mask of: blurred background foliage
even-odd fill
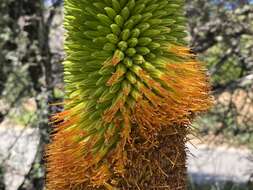
[[[191,38],[191,43],[193,48],[200,56],[201,60],[207,64],[211,78],[216,104],[213,110],[203,119],[197,123],[200,128],[200,133],[205,134],[224,135],[228,137],[234,137],[233,142],[235,139],[240,143],[247,143],[252,145],[253,107],[253,93],[252,91],[253,77],[253,14],[252,1],[243,0],[209,1],[198,0],[192,1],[189,0],[187,6],[187,13],[189,24],[189,30]]]
[[[44,172],[43,149],[49,141],[50,126],[47,124],[49,115],[59,110],[62,106],[48,106],[53,102],[60,102],[63,96],[62,69],[60,63],[64,57],[62,45],[63,36],[62,21],[62,0],[45,1],[41,0],[1,0],[0,5],[0,122],[9,119],[19,124],[33,127],[39,129],[40,141],[38,145],[36,157],[19,190],[36,189],[42,189]],[[215,99],[215,107],[202,118],[197,120],[194,124],[201,137],[219,137],[224,141],[246,145],[253,148],[253,21],[253,6],[251,0],[186,0],[186,14],[189,25],[189,38],[192,48],[199,56],[203,63],[207,64],[208,70],[213,86],[213,92]],[[190,185],[191,190],[198,189],[220,189],[214,186],[201,187]],[[5,189],[1,175],[4,171],[0,168],[0,189]],[[238,189],[234,185],[228,184],[226,189]]]

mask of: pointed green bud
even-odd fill
[[[124,41],[120,41],[118,44],[118,46],[121,51],[125,51],[127,49],[128,45],[128,43]]]
[[[120,2],[119,4],[118,0],[112,0],[112,5],[114,10],[118,13],[119,13],[121,9]]]
[[[114,9],[113,9],[110,7],[105,7],[104,10],[105,10],[107,15],[108,15],[109,18],[113,20],[117,14]]]
[[[153,14],[149,12],[144,14],[143,15],[143,19],[142,20],[143,22],[147,22],[152,18]]]
[[[121,50],[117,49],[114,53],[113,57],[119,59],[117,60],[122,61],[124,59],[125,55]]]
[[[136,28],[132,30],[131,33],[131,37],[134,38],[138,38],[141,32],[140,29]]]
[[[135,24],[134,20],[131,19],[129,20],[124,24],[124,28],[127,29],[132,29],[133,28]]]
[[[122,18],[126,21],[129,17],[130,16],[130,12],[128,8],[129,7],[124,7],[121,12],[121,14]]]
[[[135,66],[131,67],[131,72],[132,70],[134,74],[135,73],[137,76],[138,74],[142,69],[139,65],[133,65]]]
[[[135,55],[136,53],[136,52],[135,48],[129,48],[126,50],[126,54],[131,57]]]
[[[161,46],[159,43],[153,42],[148,45],[149,49],[153,50],[156,49],[160,48]]]
[[[113,33],[114,34],[118,36],[121,32],[121,31],[120,27],[116,24],[111,24],[113,25],[110,25],[111,30]]]
[[[172,19],[163,19],[162,22],[162,24],[166,24],[164,25],[169,26],[175,23],[176,21]]]
[[[135,84],[137,80],[136,77],[136,75],[135,74],[131,72],[127,72],[126,78],[133,84]]]
[[[122,28],[124,24],[124,20],[121,15],[117,15],[114,20],[117,25]]]
[[[121,39],[124,41],[126,41],[130,36],[130,30],[128,29],[126,29],[122,31],[121,35]]]
[[[105,34],[110,34],[111,32],[110,28],[103,26],[99,25],[98,27],[97,25],[97,29],[100,33],[100,34],[104,35]]]
[[[135,7],[133,11],[133,13],[138,14],[142,12],[146,6],[145,4],[140,4],[136,6]]]
[[[128,1],[127,6],[129,8],[130,12],[135,6],[136,5],[135,0],[129,0],[129,3]]]
[[[156,29],[148,29],[150,30],[145,30],[147,31],[143,32],[143,36],[152,37],[159,35],[161,31]]]
[[[149,12],[154,12],[159,6],[160,5],[155,3],[146,8],[146,11]]]
[[[130,38],[127,42],[130,48],[131,47],[135,47],[138,43],[138,39],[136,38]]]
[[[133,66],[133,60],[127,57],[126,57],[123,62],[126,66],[127,67],[129,68]]]
[[[148,23],[142,23],[137,26],[140,31],[143,32],[150,28],[150,24]]]
[[[156,67],[154,66],[149,62],[145,61],[142,66],[143,66],[143,68],[147,69],[148,71],[152,71],[151,72],[156,70]]]
[[[101,44],[101,45],[106,43],[108,41],[107,38],[103,37],[96,37],[98,38],[94,38],[92,41],[92,42],[97,44]]]
[[[142,55],[146,55],[150,53],[150,52],[149,48],[145,47],[138,47],[137,49],[137,53],[141,54]]]
[[[110,20],[110,18],[104,14],[97,14],[97,17],[101,23],[105,25],[110,25],[114,23]]]
[[[143,56],[138,54],[134,56],[133,59],[134,63],[137,64],[142,64],[145,60]]]
[[[113,34],[108,34],[106,37],[111,43],[116,44],[118,43],[118,39],[117,35]]]
[[[141,37],[140,39],[139,37],[138,44],[138,45],[143,46],[145,46],[151,43],[152,41],[152,39],[148,37]]]
[[[105,4],[101,2],[96,2],[92,4],[95,6],[93,7],[95,7],[101,11],[103,11],[105,6]]]
[[[158,25],[162,24],[162,21],[164,20],[160,19],[151,19],[147,22],[151,25]]]
[[[116,47],[114,44],[110,43],[106,43],[103,48],[103,50],[108,51],[115,51]]]

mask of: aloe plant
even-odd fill
[[[55,127],[52,137],[52,141],[47,150],[47,168],[46,185],[48,190],[87,189],[131,189],[135,190],[154,189],[184,190],[186,186],[186,155],[185,148],[186,136],[190,131],[190,124],[195,115],[208,109],[211,105],[210,90],[204,68],[187,46],[185,27],[186,20],[183,14],[184,0],[65,0],[64,8],[65,12],[64,26],[66,30],[65,48],[66,56],[64,63],[64,69],[66,97],[64,103],[64,110],[52,117]]]

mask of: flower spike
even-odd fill
[[[185,20],[183,13],[184,0],[65,0],[64,7],[65,13],[64,24],[66,31],[65,47],[66,57],[64,65],[65,86],[67,101],[64,101],[64,111],[53,116],[51,121],[55,123],[55,132],[52,136],[52,143],[47,146],[47,167],[46,186],[47,190],[78,190],[101,189],[113,190],[162,189],[181,190],[185,189],[186,168],[185,163],[185,148],[186,136],[190,131],[189,127],[195,115],[206,111],[211,105],[210,89],[203,65],[196,59],[196,55],[186,46]]]

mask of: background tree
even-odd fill
[[[195,0],[188,1],[187,12],[189,18],[189,29],[191,36],[192,46],[195,51],[200,54],[204,62],[208,63],[209,71],[212,78],[213,90],[216,97],[216,106],[207,118],[212,123],[209,125],[204,122],[203,132],[211,129],[216,134],[225,133],[231,133],[232,136],[237,135],[242,136],[247,135],[247,140],[251,140],[252,125],[253,123],[252,116],[253,112],[252,108],[253,102],[252,96],[253,82],[253,76],[252,72],[253,68],[253,20],[253,10],[252,1],[222,1],[224,0],[214,1]]]
[[[21,190],[27,186],[34,186],[35,189],[43,189],[43,162],[42,158],[44,145],[49,140],[48,135],[49,131],[47,118],[49,113],[53,112],[52,107],[48,108],[48,103],[56,101],[53,90],[55,83],[54,77],[60,77],[52,73],[60,68],[53,64],[59,61],[59,54],[51,52],[50,41],[50,37],[52,26],[52,22],[57,12],[57,8],[61,5],[61,0],[52,1],[52,6],[46,9],[44,1],[22,0],[18,1],[12,0],[2,0],[0,6],[0,24],[1,26],[0,33],[0,90],[1,100],[5,106],[0,111],[0,115],[1,121],[12,112],[13,108],[21,106],[21,103],[24,98],[34,97],[37,109],[33,116],[34,120],[27,124],[40,128],[40,141],[37,152],[37,155],[30,172],[26,177],[27,179],[20,188]]]

